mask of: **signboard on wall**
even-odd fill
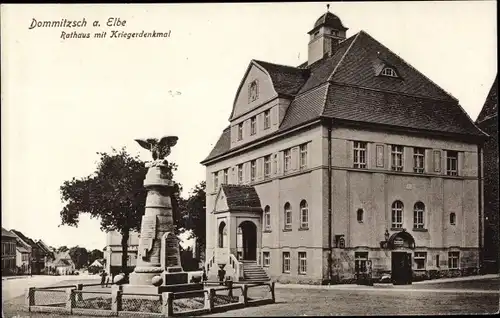
[[[404,240],[402,238],[398,237],[396,237],[393,242],[395,248],[396,247],[403,247],[404,245]]]

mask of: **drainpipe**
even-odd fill
[[[482,205],[483,197],[483,183],[482,160],[482,147],[478,143],[478,148],[477,152],[478,158],[478,206],[479,228],[478,230],[479,234],[479,245],[478,243],[479,251],[479,268],[482,273],[483,267],[483,210],[483,203]]]
[[[332,122],[330,119],[328,126],[328,249],[329,247],[328,254],[328,268],[329,280],[331,283],[333,277],[332,272],[332,161],[332,143],[331,139],[332,135]]]

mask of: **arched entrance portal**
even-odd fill
[[[241,251],[241,260],[250,260],[257,261],[257,227],[253,222],[249,221],[244,221],[239,225],[238,230],[238,251]]]
[[[412,235],[403,229],[403,231],[395,233],[388,239],[388,247],[392,249],[391,262],[391,273],[393,284],[397,285],[404,284],[412,284],[412,255],[411,250],[415,249],[415,241]]]

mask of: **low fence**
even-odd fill
[[[158,295],[131,293],[123,293],[119,285],[112,285],[111,289],[100,290],[100,284],[91,284],[85,285],[81,284],[42,288],[29,288],[26,293],[26,307],[29,312],[44,312],[96,316],[149,316],[154,317],[177,316],[190,316],[246,307],[267,304],[275,302],[275,282],[250,283],[246,284],[233,282],[226,282],[224,286],[220,286],[218,282],[206,282],[204,290],[199,290],[176,292],[166,292]]]

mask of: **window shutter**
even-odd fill
[[[281,174],[281,170],[283,157],[283,152],[281,151],[276,154],[277,155],[277,159],[276,163],[277,165],[276,172],[277,170],[277,175],[279,175]]]
[[[298,159],[299,153],[299,147],[293,147],[291,150],[291,164],[292,170],[298,170],[299,166],[299,157]]]
[[[237,139],[237,126],[231,126],[231,133],[230,131],[231,137],[231,144],[235,143]]]
[[[458,176],[462,176],[463,174],[463,169],[464,157],[464,153],[462,152],[458,152],[457,155],[457,172]]]
[[[256,166],[257,174],[256,178],[257,180],[261,180],[263,177],[263,158],[260,158],[256,160]]]
[[[432,149],[425,149],[424,154],[425,154],[424,169],[424,170],[426,173],[433,172],[433,156]]]
[[[278,123],[278,108],[279,107],[275,106],[271,108],[271,117],[272,125],[277,125]]]
[[[353,156],[354,146],[354,142],[350,140],[349,140],[347,141],[346,142],[346,156],[347,160],[346,165],[348,167],[353,167],[354,165],[354,161],[353,163],[354,158]],[[332,156],[332,161],[333,159],[333,154]]]
[[[245,169],[244,167],[245,174],[244,181],[245,183],[249,183],[251,179],[251,164],[250,162],[246,162],[245,165]]]
[[[257,134],[264,129],[264,125],[263,120],[264,122],[264,117],[263,113],[261,113],[256,116],[256,130]]]
[[[390,145],[388,145],[388,155],[387,153],[388,165],[387,163],[388,170],[392,170],[392,146]]]
[[[441,160],[442,161],[441,155],[441,151],[439,150],[433,150],[433,172],[438,173],[439,173],[443,170],[441,168],[442,166]]]

